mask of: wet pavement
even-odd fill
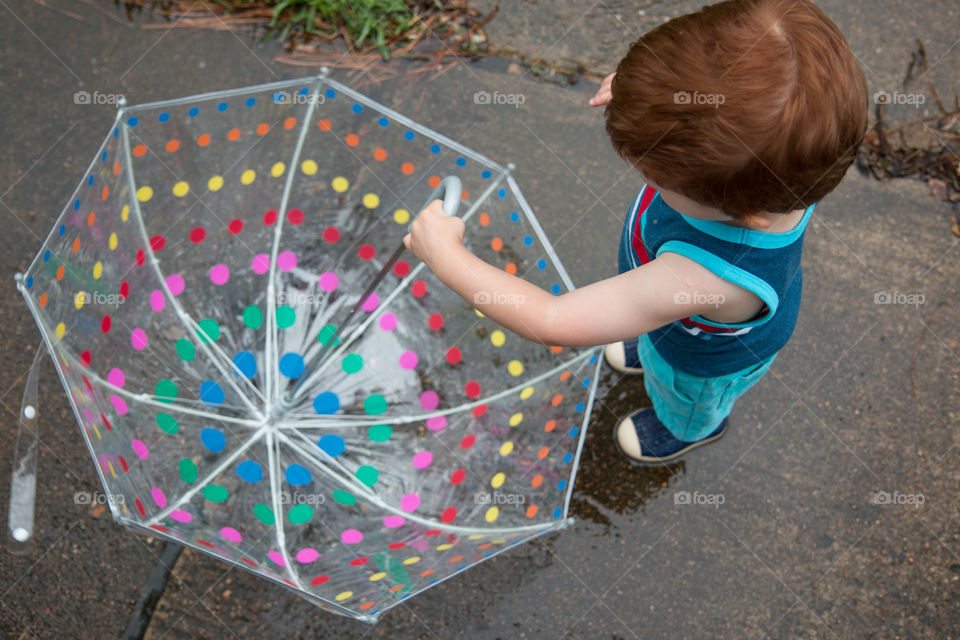
[[[605,371],[571,505],[577,526],[499,555],[391,611],[374,627],[329,615],[284,590],[188,550],[181,555],[148,629],[147,638],[299,637],[476,638],[744,638],[947,638],[960,636],[960,473],[957,469],[960,372],[960,248],[948,229],[949,205],[936,201],[922,184],[906,181],[881,184],[853,173],[818,207],[806,237],[804,305],[796,332],[766,378],[737,405],[726,437],[666,468],[638,469],[618,458],[609,435],[618,418],[647,402],[638,380]],[[0,450],[11,453],[22,384],[40,336],[13,285],[12,274],[26,268],[114,118],[112,106],[74,103],[74,92],[123,93],[134,104],[306,74],[273,61],[278,49],[228,32],[150,31],[124,24],[122,14],[71,5],[79,20],[24,0],[5,0],[0,9],[0,83],[3,99],[0,215],[6,224],[0,245],[0,274],[10,285],[0,307],[4,361],[0,378]],[[502,163],[516,162],[516,178],[577,285],[615,274],[615,245],[627,206],[640,185],[605,142],[601,113],[584,106],[595,84],[560,88],[491,60],[457,66],[436,77],[401,78],[361,88],[371,96]],[[117,526],[105,511],[76,502],[76,491],[96,492],[97,476],[53,369],[46,362],[41,381],[41,445],[36,547],[29,556],[0,555],[0,634],[15,638],[120,636],[161,546]],[[611,69],[628,38],[597,35],[609,23],[639,32],[661,16],[693,8],[683,3],[630,3],[631,11],[598,3],[580,20],[569,3],[506,3],[487,29],[494,44],[539,55],[560,51],[600,74]],[[955,41],[959,9],[950,2],[927,2],[906,19],[896,10],[859,7],[836,1],[822,4],[846,33],[867,69],[872,91],[898,87],[915,37],[923,39],[943,96],[960,77],[960,46]],[[523,96],[523,105],[476,103],[477,91]],[[0,457],[0,478],[10,478],[10,454]],[[0,513],[6,512],[6,480],[0,482]],[[892,294],[892,304],[875,304],[882,292]],[[896,304],[911,294],[923,304]]]

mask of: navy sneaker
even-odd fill
[[[645,464],[663,463],[671,461],[691,450],[719,439],[725,432],[728,422],[727,418],[723,419],[719,426],[706,438],[693,442],[687,442],[676,439],[657,418],[652,408],[646,408],[622,420],[615,428],[614,439],[619,450],[632,461]]]
[[[639,374],[643,372],[642,366],[638,354],[638,344],[639,338],[637,337],[625,341],[608,344],[604,350],[605,359],[612,368],[621,373],[628,374]]]

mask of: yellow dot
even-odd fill
[[[523,364],[518,360],[513,360],[508,363],[508,372],[514,376],[518,376],[522,374],[523,370]]]
[[[103,266],[101,262],[97,261],[94,266],[92,270],[92,274],[94,279],[98,279],[102,276]]]
[[[494,488],[498,488],[504,484],[505,478],[505,474],[501,472],[497,472],[493,477],[491,481],[491,486]]]
[[[506,456],[510,454],[514,449],[514,445],[512,441],[507,441],[501,446],[499,451],[501,456]]]
[[[502,544],[506,542],[506,540],[504,539],[498,539],[490,541],[493,544]]]
[[[285,164],[282,162],[276,162],[272,167],[270,172],[273,177],[279,177],[284,174],[285,168]]]
[[[477,540],[482,539],[486,536],[483,534],[474,534],[469,536],[468,535],[468,540]]]
[[[527,399],[534,394],[534,387],[528,386],[521,391],[520,395],[521,399]]]
[[[244,171],[241,175],[241,184],[248,185],[255,181],[256,174],[254,170],[249,169]]]
[[[84,291],[79,291],[75,296],[75,300],[74,302],[76,309],[80,309],[84,306],[85,302],[86,295]]]
[[[62,339],[65,333],[66,328],[64,323],[60,322],[55,329],[55,333],[57,340]]]
[[[140,202],[147,202],[152,198],[153,194],[153,189],[148,186],[142,186],[137,191],[137,197]]]
[[[400,224],[404,224],[408,222],[410,218],[410,212],[404,209],[399,209],[394,212],[394,219],[396,223]]]
[[[436,547],[437,552],[438,551],[444,551],[450,549],[453,545],[448,543],[444,543]]]
[[[349,187],[349,183],[347,179],[343,177],[335,177],[331,183],[332,188],[336,191],[341,193],[346,191]]]
[[[217,175],[210,178],[208,182],[208,190],[213,191],[217,191],[221,189],[224,183],[223,177]]]
[[[502,346],[505,342],[505,335],[501,330],[496,330],[492,332],[490,339],[494,346],[498,347]]]
[[[485,317],[484,314],[477,309],[475,309],[475,312],[477,316],[481,318]]]
[[[188,183],[184,181],[180,181],[175,184],[173,188],[173,194],[178,197],[182,197],[186,195],[189,191],[189,187]]]
[[[117,235],[114,231],[110,236],[108,241],[108,245],[110,250],[115,250],[118,245],[118,239]]]
[[[420,561],[421,557],[414,556],[403,560],[403,564],[405,565],[409,565],[414,564]]]
[[[318,167],[317,163],[312,160],[304,160],[301,165],[301,171],[306,175],[313,175],[317,173]]]
[[[497,506],[492,506],[486,511],[485,516],[485,520],[492,523],[497,519],[499,514],[499,510]]]
[[[125,205],[122,207],[121,214],[121,218],[124,222],[128,220],[129,214],[129,205]]]
[[[369,193],[363,196],[363,202],[364,206],[370,209],[376,208],[379,205],[380,201],[379,197],[375,194]]]
[[[384,572],[379,572],[370,576],[369,580],[372,581],[378,581],[384,578],[387,574]]]
[[[516,426],[521,422],[523,418],[523,413],[519,412],[512,415],[509,420],[509,424],[511,427]]]
[[[353,592],[351,591],[345,591],[336,595],[335,598],[337,601],[341,601],[349,598],[353,596]]]

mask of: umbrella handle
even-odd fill
[[[426,208],[433,200],[437,199],[440,193],[444,192],[443,203],[443,210],[448,215],[456,215],[462,198],[462,185],[461,181],[457,176],[449,175],[441,181],[428,198],[423,208]]]

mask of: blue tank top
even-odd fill
[[[685,216],[668,206],[655,190],[645,185],[634,202],[627,218],[625,233],[629,242],[629,268],[635,268],[668,251],[680,254],[696,262],[722,278],[756,294],[765,305],[755,317],[744,323],[717,323],[698,315],[670,323],[648,334],[658,353],[671,365],[690,374],[707,377],[730,374],[760,363],[773,355],[787,343],[795,327],[800,305],[802,284],[801,257],[804,232],[815,205],[808,207],[798,225],[786,233],[768,233]]]

